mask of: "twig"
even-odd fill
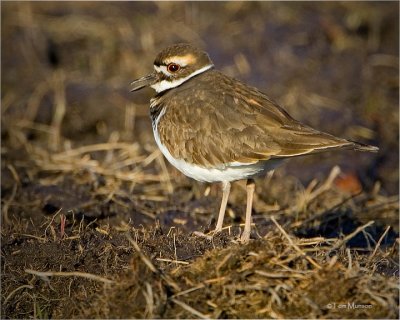
[[[29,269],[25,269],[25,272],[31,274],[38,276],[45,279],[48,277],[56,276],[65,277],[75,276],[78,277],[85,278],[105,283],[110,284],[114,283],[114,281],[100,276],[88,273],[82,272],[51,272],[53,271],[46,272],[42,272]]]
[[[56,150],[60,144],[61,136],[61,127],[63,119],[65,115],[66,109],[66,103],[65,80],[65,75],[63,71],[59,70],[54,73],[53,77],[54,89],[54,101],[55,109],[52,121],[51,128],[52,126],[53,135],[51,136],[50,145],[53,150]]]
[[[194,231],[192,234],[197,237],[205,238],[206,239],[210,241],[214,238],[212,237],[214,236],[205,234],[202,232],[198,231]]]
[[[305,279],[305,276],[297,273],[292,273],[286,272],[288,273],[280,272],[266,272],[262,270],[255,270],[254,273],[260,275],[264,277],[271,278],[296,278]]]
[[[177,260],[162,258],[156,258],[157,261],[168,262],[172,262],[177,264],[181,264],[188,265],[189,263],[190,262]]]
[[[331,188],[332,184],[337,177],[341,172],[339,166],[334,166],[331,171],[328,177],[324,183],[316,190],[310,193],[310,197],[308,200],[314,199],[316,197],[323,192]]]
[[[99,151],[105,151],[115,149],[117,149],[132,148],[133,146],[134,145],[122,142],[117,142],[115,143],[101,143],[97,144],[87,145],[74,149],[69,150],[53,155],[53,159],[63,159],[67,157],[73,157],[78,156],[82,154],[87,153]]]
[[[162,154],[159,154],[158,158],[157,156],[157,160],[161,168],[162,173],[164,174],[165,178],[164,180],[167,191],[170,195],[173,191],[173,186],[171,182],[171,178],[169,172]]]
[[[45,94],[49,91],[49,87],[50,83],[47,81],[42,81],[36,86],[27,103],[27,106],[25,114],[25,119],[22,120],[29,122],[33,122],[37,115],[40,104]]]
[[[136,106],[132,103],[125,105],[125,109],[124,128],[124,132],[132,136],[134,129],[136,114],[136,110],[137,110]]]
[[[340,240],[334,245],[333,246],[328,253],[328,254],[333,251],[339,248],[346,243],[352,238],[360,232],[362,231],[371,225],[374,224],[374,221],[369,221],[368,223],[364,225],[359,227],[354,231],[350,234],[348,235],[344,238]]]
[[[202,319],[209,319],[209,317],[198,311],[186,304],[174,298],[171,298],[171,302],[172,301],[176,304],[180,306],[187,311],[192,314]]]
[[[298,206],[298,208],[303,209],[314,199],[327,190],[331,188],[332,184],[337,177],[340,173],[341,171],[339,167],[340,166],[334,166],[331,171],[328,177],[325,181],[321,186],[314,190],[317,184],[317,180],[313,180],[308,186],[305,191],[303,199]]]
[[[174,255],[175,261],[178,261],[177,253],[176,240],[176,235],[174,232],[173,237],[174,251]]]
[[[8,215],[8,210],[10,205],[14,199],[15,198],[18,185],[16,184],[14,184],[13,187],[12,192],[9,199],[6,201],[4,203],[2,210],[3,217],[5,224],[9,224],[10,222]]]
[[[28,234],[20,234],[18,235],[22,236],[35,239],[41,241],[45,242],[48,240],[45,238],[43,238],[36,236]]]
[[[348,258],[348,270],[350,271],[352,268],[352,259],[351,252],[349,248],[347,248],[346,251]]]
[[[145,284],[146,290],[144,290],[142,291],[146,301],[146,318],[155,318],[153,317],[154,303],[154,298],[152,286],[147,282],[145,282]]]
[[[31,285],[23,285],[13,290],[6,298],[3,303],[4,306],[10,298],[18,291],[25,288],[32,289],[35,287]]]
[[[45,229],[44,232],[45,238],[47,235],[47,231],[48,229],[51,225],[58,214],[61,214],[59,213],[63,210],[62,209],[61,207],[60,209],[58,209],[56,213],[52,216],[51,220]]]
[[[379,239],[377,243],[373,252],[368,259],[368,261],[371,261],[373,257],[374,257],[376,253],[379,248],[382,241],[388,232],[390,228],[390,226],[387,226],[387,227],[382,235]]]
[[[312,264],[316,267],[316,268],[321,269],[321,265],[320,267],[311,257],[307,256],[305,252],[300,249],[292,240],[288,234],[286,232],[275,219],[274,217],[270,217],[273,222],[288,241],[291,246],[299,253],[303,256]]]
[[[291,224],[292,229],[293,228],[296,228],[302,225],[306,225],[308,223],[321,217],[327,213],[325,212],[333,212],[340,208],[346,203],[351,200],[354,199],[359,196],[363,194],[361,193],[357,194],[355,194],[350,196],[339,203],[333,206],[322,212],[317,213],[308,218],[304,220],[295,222]]]
[[[219,272],[223,265],[225,265],[230,258],[231,258],[232,254],[232,252],[228,253],[216,267],[217,274],[219,275]]]
[[[130,235],[126,233],[126,237],[128,240],[133,246],[136,251],[139,255],[141,259],[152,272],[160,275],[160,276],[168,285],[174,289],[174,290],[178,291],[182,290],[180,288],[168,275],[162,274],[162,272],[156,268],[152,262],[147,258],[138,245],[136,241],[134,241]]]
[[[156,267],[154,265],[143,253],[138,245],[136,241],[133,240],[129,234],[126,235],[126,236],[128,240],[133,246],[135,250],[139,255],[142,260],[152,272],[157,273],[158,273],[158,271]]]
[[[8,164],[7,167],[11,173],[15,181],[18,185],[21,185],[21,181],[19,176],[15,168],[12,164]]]
[[[185,290],[175,294],[172,296],[170,297],[172,298],[187,294],[194,291],[204,288],[205,286],[206,285],[202,284],[200,285],[199,285],[195,287]]]

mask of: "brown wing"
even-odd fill
[[[365,146],[318,131],[306,126],[295,120],[283,109],[272,101],[264,94],[234,79],[228,77],[216,71],[211,71],[197,76],[196,81],[188,81],[179,87],[169,91],[159,98],[166,110],[158,126],[161,141],[174,157],[196,164],[207,167],[218,166],[233,162],[252,163],[273,158],[283,158],[318,152],[334,148],[344,147],[369,150],[369,146]],[[222,88],[236,88],[226,90]]]

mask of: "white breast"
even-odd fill
[[[153,131],[156,143],[163,154],[171,164],[187,176],[196,180],[203,182],[212,182],[231,181],[240,180],[256,176],[274,169],[282,162],[282,160],[276,159],[266,161],[262,161],[252,164],[248,164],[236,162],[221,165],[220,168],[207,168],[190,163],[183,160],[174,158],[166,147],[161,143],[157,127],[159,121],[166,111],[163,109],[153,124]]]

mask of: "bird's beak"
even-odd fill
[[[154,71],[153,73],[133,81],[131,84],[132,87],[130,91],[132,92],[135,91],[142,89],[142,88],[150,86],[156,82],[157,78],[157,75]]]

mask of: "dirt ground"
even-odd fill
[[[280,2],[1,2],[1,103],[1,188],[2,210],[1,239],[1,318],[346,318],[395,319],[399,317],[399,173],[398,169],[399,69],[399,2],[310,2],[304,3]],[[260,88],[285,107],[292,116],[312,126],[335,135],[379,146],[377,155],[346,151],[293,159],[270,176],[258,179],[254,204],[252,241],[246,245],[239,244],[238,237],[243,227],[246,194],[243,181],[233,185],[223,232],[212,236],[221,194],[218,186],[198,183],[183,176],[167,163],[154,143],[148,111],[151,90],[129,93],[129,82],[151,71],[154,57],[160,49],[175,42],[192,42],[208,51],[218,69]]]

